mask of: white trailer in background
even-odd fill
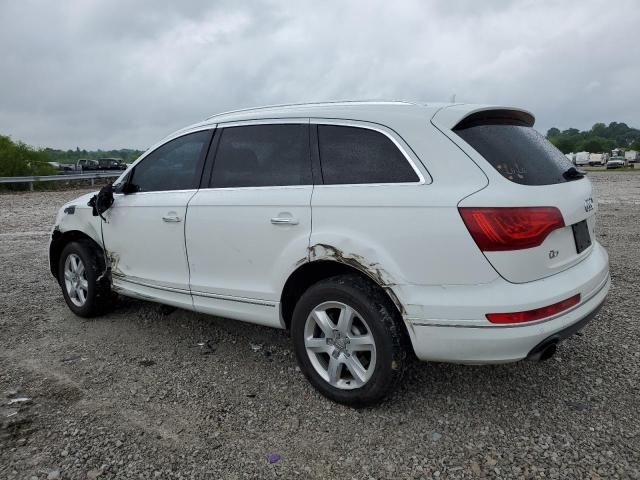
[[[591,156],[590,152],[578,152],[575,157],[575,165],[578,166],[584,166],[589,165],[590,157]]]
[[[623,157],[625,156],[625,152],[624,149],[620,148],[614,148],[611,152],[611,157]]]
[[[625,159],[626,159],[628,163],[635,163],[639,161],[640,161],[640,152],[634,150],[630,150],[626,152],[625,153]]]
[[[591,153],[589,157],[589,165],[591,166],[600,165],[602,160],[602,155],[597,153]]]
[[[589,159],[589,165],[592,166],[601,166],[606,164],[608,159],[608,155],[607,154],[597,153],[591,153]]]
[[[565,157],[575,165],[576,161],[576,154],[572,152],[571,153],[565,154]]]

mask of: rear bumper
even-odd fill
[[[562,330],[553,334],[545,339],[533,348],[526,357],[527,360],[537,361],[541,359],[549,345],[554,345],[582,330],[596,315],[604,304],[604,299],[595,309],[582,319],[575,323],[570,325]]]
[[[420,360],[475,364],[512,362],[527,358],[542,343],[556,339],[560,341],[581,328],[593,318],[603,303],[610,287],[607,253],[599,244],[595,242],[593,252],[579,264],[563,272],[541,280],[520,284],[514,284],[501,279],[486,285],[439,287],[408,287],[401,290],[403,300],[409,299],[405,318],[415,353]],[[551,304],[572,296],[580,292],[581,302],[573,308],[553,317],[525,324],[507,325],[490,324],[484,315],[490,312],[527,310]]]

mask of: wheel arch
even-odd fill
[[[282,290],[280,305],[280,312],[285,328],[290,329],[293,312],[298,300],[310,286],[326,278],[338,275],[355,274],[362,276],[377,286],[392,303],[402,319],[405,312],[404,307],[390,286],[381,281],[381,277],[376,275],[356,261],[352,262],[340,261],[334,257],[307,262],[301,265],[289,275]]]
[[[85,233],[79,230],[71,230],[63,232],[58,229],[55,229],[52,234],[51,241],[49,247],[49,263],[51,274],[58,280],[58,273],[59,261],[62,251],[66,245],[73,241],[82,240],[87,240],[97,248],[101,252],[103,251],[102,247],[92,238]]]

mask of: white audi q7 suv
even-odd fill
[[[105,312],[117,294],[290,331],[301,371],[325,397],[355,406],[375,403],[393,390],[413,353],[419,360],[479,364],[548,359],[560,341],[583,327],[601,307],[610,286],[607,253],[594,237],[596,203],[590,181],[533,128],[534,117],[522,109],[464,104],[418,104],[399,102],[344,102],[267,107],[224,113],[174,133],[148,150],[112,185],[68,203],[58,212],[50,243],[50,266],[71,311],[85,318]]]

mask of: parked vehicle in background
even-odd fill
[[[576,153],[575,160],[575,165],[578,166],[585,166],[589,165],[590,159],[590,152],[582,151],[584,152],[580,152]]]
[[[104,170],[126,170],[127,166],[121,159],[115,158],[102,158],[98,159],[99,169]]]
[[[598,153],[590,153],[589,160],[589,166],[594,166],[603,164],[602,163],[602,155]]]
[[[99,169],[99,165],[98,161],[91,159],[79,159],[76,163],[76,169],[79,170],[85,171],[86,170],[97,170]]]
[[[576,163],[576,154],[572,152],[571,153],[565,154],[565,156],[571,163],[575,165]]]
[[[610,285],[607,253],[594,236],[597,205],[590,181],[533,127],[535,117],[522,109],[462,104],[414,104],[403,102],[340,102],[267,107],[220,114],[172,134],[145,153],[112,185],[68,203],[57,214],[49,249],[50,268],[71,311],[86,318],[104,313],[116,293],[205,313],[289,330],[301,371],[324,396],[348,405],[365,405],[379,401],[397,385],[413,353],[421,360],[480,364],[551,358],[558,344],[592,319],[604,301]]]
[[[46,162],[50,165],[55,168],[58,172],[59,173],[67,173],[75,171],[76,167],[74,164],[67,164],[56,162]]]
[[[606,165],[608,159],[608,155],[603,153],[591,153],[589,159],[589,165],[592,166],[602,166]]]
[[[614,148],[611,152],[611,158],[616,157],[624,157],[625,155],[625,150],[621,148]]]
[[[628,165],[624,157],[617,156],[619,157],[611,157],[607,163],[606,165],[606,169],[611,169],[622,168]]]
[[[640,161],[640,152],[634,150],[630,150],[626,152],[625,153],[625,159],[626,159],[628,163],[635,163],[639,161]]]

